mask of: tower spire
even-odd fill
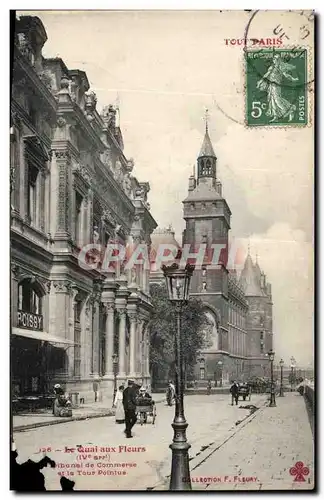
[[[208,133],[208,126],[209,112],[208,108],[205,108],[205,131],[207,135]]]
[[[250,255],[250,237],[248,240],[248,255]]]
[[[205,108],[205,113],[204,117],[205,125],[205,134],[203,142],[198,158],[203,157],[209,157],[217,159],[210,139],[209,134],[209,124],[208,126],[209,118],[209,112],[208,108]]]

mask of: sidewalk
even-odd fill
[[[91,418],[97,418],[107,416],[113,416],[116,410],[111,408],[111,400],[105,400],[101,402],[95,402],[90,405],[82,405],[77,408],[73,409],[73,416],[68,418],[62,418],[54,417],[51,409],[43,413],[30,413],[14,415],[12,419],[13,423],[13,431],[16,432],[52,425],[73,421],[83,420]],[[155,402],[158,403],[165,401],[165,394],[154,394],[153,392],[152,397]]]
[[[304,398],[295,393],[286,393],[285,397],[276,399],[277,406],[273,408],[266,406],[260,408],[238,431],[231,439],[226,441],[211,454],[208,459],[191,468],[192,488],[194,490],[260,490],[311,490],[314,486],[314,454],[313,439],[306,408]],[[296,462],[301,462],[310,470],[304,469],[304,481],[296,481],[297,476],[290,473],[290,469],[295,466]]]

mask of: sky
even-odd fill
[[[69,69],[80,69],[86,71],[92,90],[98,95],[98,112],[107,104],[119,102],[125,155],[135,159],[134,175],[141,181],[149,181],[151,189],[149,196],[152,214],[161,228],[172,224],[180,242],[184,223],[182,216],[182,201],[187,197],[188,181],[200,149],[205,129],[204,114],[208,107],[210,136],[217,156],[217,176],[223,184],[223,192],[232,212],[231,233],[247,251],[249,240],[252,257],[258,254],[258,262],[272,284],[274,308],[274,348],[287,364],[293,355],[299,365],[307,366],[313,360],[313,149],[313,127],[297,128],[247,128],[244,124],[245,94],[244,54],[242,45],[227,45],[225,39],[244,39],[250,16],[249,12],[239,11],[64,11],[28,12],[39,17],[44,24],[48,37],[43,50],[44,57],[61,57]],[[289,44],[301,43],[301,27],[307,22],[296,12],[260,12],[250,22],[247,39],[273,36],[274,27],[280,26],[289,37]]]

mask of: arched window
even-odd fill
[[[208,339],[212,345],[209,347],[214,350],[217,350],[219,347],[219,336],[217,326],[216,319],[214,315],[211,311],[207,310],[206,309],[205,314],[207,318],[210,323],[210,326],[208,330],[209,336],[208,334],[209,339],[207,338],[206,337],[206,341],[208,341]]]
[[[206,162],[206,175],[212,175],[212,164],[210,160],[208,159]]]
[[[40,315],[42,314],[42,298],[43,294],[41,290],[37,284],[34,280],[30,278],[26,278],[19,284],[18,289],[18,310]]]

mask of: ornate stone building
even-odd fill
[[[86,72],[68,69],[61,58],[45,59],[42,55],[42,48],[47,39],[44,27],[38,17],[25,16],[16,21],[11,108],[11,161],[10,170],[11,192],[11,264],[12,380],[15,393],[23,394],[47,392],[57,382],[63,383],[68,391],[77,391],[82,398],[93,400],[94,390],[100,387],[101,393],[110,396],[114,377],[112,355],[118,354],[118,380],[123,382],[130,377],[149,383],[149,341],[146,327],[151,311],[149,292],[149,271],[139,267],[125,271],[122,264],[107,272],[98,265],[82,266],[79,261],[80,251],[90,243],[105,245],[113,241],[125,245],[150,244],[150,235],[156,226],[146,197],[150,188],[148,182],[139,182],[133,174],[134,160],[125,158],[123,141],[117,109],[110,104],[99,114],[96,108],[97,98],[90,90]]]

